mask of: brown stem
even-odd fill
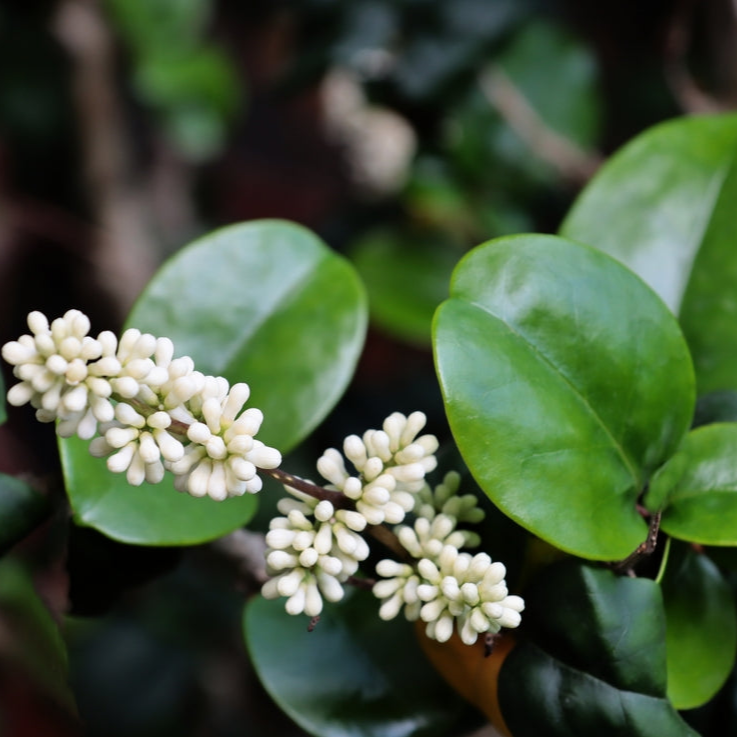
[[[617,572],[631,574],[632,571],[640,561],[651,554],[655,549],[657,545],[657,538],[660,526],[661,512],[657,512],[651,518],[648,534],[645,540],[631,554],[621,561],[612,564],[612,568]]]
[[[300,478],[292,475],[280,469],[268,469],[258,468],[259,472],[272,478],[278,482],[303,492],[319,500],[327,500],[331,502],[336,509],[353,509],[353,502],[341,492],[327,489]]]
[[[367,528],[367,532],[389,549],[401,560],[411,560],[408,551],[402,546],[397,537],[391,530],[383,525],[372,525]]]
[[[346,580],[345,583],[356,587],[362,589],[371,591],[376,581],[375,579],[367,578],[362,578],[353,576],[349,576]]]

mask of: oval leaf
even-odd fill
[[[222,536],[246,524],[254,514],[257,500],[250,494],[217,502],[209,498],[195,498],[175,490],[169,473],[158,485],[143,484],[137,487],[128,484],[124,475],[111,473],[106,466],[105,460],[89,456],[88,442],[76,438],[60,439],[59,444],[67,491],[77,524],[93,527],[111,538],[125,543],[158,546],[174,546],[200,544]]]
[[[410,624],[398,619],[386,623],[378,618],[378,602],[370,593],[354,590],[339,604],[326,606],[314,631],[307,632],[308,618],[287,615],[283,601],[254,598],[247,606],[244,618],[244,633],[253,664],[263,685],[279,706],[306,731],[320,737],[407,737],[418,734],[445,737],[464,707],[461,701],[442,681],[421,653]]]
[[[737,545],[737,429],[737,423],[718,423],[697,428],[686,437],[680,449],[654,477],[644,500],[646,507],[652,511],[662,510],[661,528],[671,536],[687,541],[711,545]]]
[[[666,678],[665,623],[659,586],[650,580],[618,577],[611,572],[570,562],[550,567],[526,595],[525,632],[530,639],[517,645],[506,659],[500,672],[499,695],[503,716],[514,737],[569,737],[574,734],[608,737],[650,737],[655,734],[673,737],[698,737],[679,716],[665,696]]]
[[[689,709],[697,707],[712,699],[725,682],[733,667],[737,642],[737,613],[731,589],[715,564],[705,555],[697,553],[683,545],[673,545],[661,584],[666,618],[668,697],[677,709]]]
[[[435,316],[434,339],[437,369],[453,435],[473,475],[495,504],[520,524],[557,547],[583,557],[614,560],[625,557],[644,539],[648,529],[636,509],[637,499],[651,471],[672,454],[687,429],[694,407],[693,373],[686,345],[675,320],[660,300],[637,277],[601,252],[552,236],[530,235],[499,239],[480,246],[462,260],[454,273],[450,299],[442,304]]]
[[[245,380],[253,390],[250,403],[264,411],[264,423],[258,438],[285,453],[311,432],[334,406],[349,383],[364,342],[367,320],[365,292],[352,266],[303,227],[283,221],[258,221],[221,228],[179,252],[161,268],[136,303],[126,325],[173,339],[176,355],[190,355],[201,372],[223,376],[233,383]]]
[[[232,383],[245,380],[252,387],[251,404],[260,408],[266,417],[258,439],[284,452],[311,431],[339,399],[351,377],[364,340],[367,318],[364,291],[350,264],[332,252],[308,230],[286,222],[262,221],[223,228],[185,248],[162,267],[139,299],[127,320],[129,326],[173,339],[176,356],[190,355],[201,372],[225,377]],[[94,527],[110,537],[124,542],[151,545],[191,545],[219,537],[248,522],[255,511],[255,500],[249,496],[218,503],[177,493],[168,477],[158,486],[131,487],[124,478],[108,473],[104,463],[89,456],[84,443],[61,440],[60,445],[68,492],[77,523]]]
[[[634,139],[605,165],[578,198],[559,231],[563,236],[589,243],[621,260],[641,276],[681,318],[682,326],[693,355],[700,392],[737,387],[737,303],[732,299],[737,283],[737,253],[733,247],[737,236],[737,219],[733,217],[737,186],[737,115],[690,117],[661,124]]]

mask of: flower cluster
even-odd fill
[[[506,570],[502,563],[493,562],[485,552],[472,555],[458,548],[478,547],[480,540],[476,533],[457,528],[459,522],[479,522],[484,515],[473,495],[457,496],[461,476],[451,471],[433,491],[428,485],[417,495],[415,508],[416,518],[412,527],[405,525],[395,528],[395,533],[402,546],[417,562],[413,565],[388,559],[380,561],[376,567],[377,574],[384,577],[373,586],[373,594],[383,602],[378,613],[383,620],[394,619],[404,607],[405,617],[411,621],[421,620],[426,623],[426,635],[443,643],[451,637],[455,621],[463,643],[473,644],[481,633],[496,633],[503,627],[518,627],[524,604],[522,598],[509,594],[505,581]]]
[[[381,525],[384,521],[399,522],[415,507],[415,495],[423,490],[425,474],[436,467],[435,451],[439,445],[436,437],[428,434],[417,437],[426,424],[426,417],[421,411],[406,416],[396,412],[385,419],[381,430],[368,430],[361,438],[353,434],[344,441],[345,455],[357,471],[351,476],[346,469],[344,457],[335,449],[328,449],[318,461],[317,468],[321,475],[331,483],[326,490],[336,493],[345,506],[337,509],[329,500],[319,500],[288,486],[284,487],[294,498],[279,501],[279,510],[287,516],[273,519],[267,537],[267,566],[270,574],[275,576],[264,585],[262,592],[266,598],[287,597],[287,612],[315,615],[322,609],[321,592],[330,602],[342,598],[344,582],[357,571],[359,562],[368,558],[369,548],[360,533],[370,526]]]
[[[437,437],[429,434],[417,437],[427,421],[423,412],[414,412],[407,417],[397,412],[385,419],[382,430],[368,430],[362,437],[351,435],[345,439],[343,447],[345,456],[358,472],[351,476],[346,469],[343,455],[335,449],[328,449],[318,461],[317,466],[319,473],[332,484],[328,488],[339,490],[355,503],[356,510],[365,517],[368,524],[377,525],[385,522],[399,524],[415,506],[415,493],[423,489],[425,475],[437,466],[435,455],[438,445]]]
[[[124,473],[132,485],[160,482],[167,469],[174,474],[176,488],[199,497],[206,495],[217,500],[260,490],[261,482],[257,470],[275,468],[282,462],[279,452],[254,439],[264,417],[257,408],[242,410],[251,392],[244,382],[232,386],[222,377],[207,376],[195,370],[191,357],[174,358],[173,342],[133,329],[126,330],[119,340],[109,330],[91,338],[89,318],[77,310],[70,310],[50,323],[40,311],[28,315],[30,333],[4,345],[1,353],[21,381],[8,391],[8,402],[17,406],[29,403],[36,409],[37,418],[45,423],[58,420],[57,431],[62,437],[78,436],[87,440],[98,434],[89,447],[94,456],[106,457],[110,472]]]
[[[262,588],[262,594],[267,598],[287,597],[286,608],[288,613],[316,616],[322,611],[322,596],[332,602],[342,599],[344,594],[342,583],[356,572],[360,563],[369,556],[369,545],[355,530],[366,525],[363,517],[355,511],[338,509],[328,500],[318,500],[295,489],[286,487],[295,498],[286,498],[279,501],[277,507],[285,516],[272,519],[266,538],[267,547],[266,557],[268,573],[273,576]]]

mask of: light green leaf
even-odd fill
[[[245,381],[252,389],[251,404],[262,409],[265,418],[259,439],[285,453],[308,435],[337,403],[352,377],[365,338],[367,308],[364,290],[350,263],[332,251],[307,229],[289,222],[265,220],[226,227],[204,237],[179,252],[162,267],[135,304],[126,325],[173,339],[176,355],[190,355],[201,372],[225,376],[231,383]]]
[[[733,668],[737,643],[737,613],[731,588],[714,563],[705,555],[696,553],[684,545],[673,544],[662,583],[661,582],[666,618],[667,669],[668,675],[668,696],[677,709],[689,709],[697,707],[712,699],[723,685]]]
[[[616,257],[640,275],[680,317],[693,357],[700,393],[737,387],[737,302],[734,298],[737,281],[737,221],[734,217],[734,202],[737,195],[737,116],[733,115],[683,118],[653,127],[632,141],[612,158],[582,192],[560,229],[563,236],[591,244]]]
[[[253,516],[257,503],[255,496],[250,494],[218,502],[208,498],[197,498],[174,490],[171,474],[167,474],[161,483],[154,485],[146,483],[137,487],[128,484],[124,474],[114,474],[107,470],[105,460],[89,456],[88,442],[76,438],[60,439],[59,444],[67,491],[77,524],[93,527],[113,539],[130,544],[161,546],[195,545],[220,537],[246,524]]]
[[[225,376],[231,383],[246,381],[252,389],[250,405],[259,407],[266,417],[258,438],[284,452],[306,436],[337,402],[351,377],[363,343],[367,321],[364,291],[349,263],[332,252],[306,229],[285,222],[261,221],[225,228],[203,238],[181,251],[162,267],[132,309],[127,325],[173,339],[176,356],[190,355],[202,373]],[[155,486],[130,487],[123,476],[107,472],[104,461],[91,458],[84,442],[63,439],[60,444],[69,498],[78,523],[94,527],[110,537],[125,542],[152,545],[189,545],[219,537],[248,522],[255,511],[255,499],[249,496],[218,502],[192,498],[174,491],[170,478]]]
[[[646,525],[636,510],[636,501],[652,471],[674,452],[691,420],[694,404],[693,373],[686,345],[676,322],[665,306],[636,276],[602,253],[552,236],[530,235],[499,239],[480,246],[462,260],[454,273],[450,299],[442,304],[435,316],[434,341],[437,368],[452,433],[474,477],[495,504],[521,525],[561,549],[583,557],[614,560],[626,557],[646,536]]]
[[[652,511],[662,510],[661,528],[671,536],[688,541],[711,545],[737,545],[737,423],[718,423],[698,428],[689,433],[678,451],[653,478],[644,500],[646,507]]]
[[[283,711],[309,733],[321,737],[408,737],[416,735],[446,737],[464,708],[458,697],[447,687],[421,653],[410,624],[400,618],[386,623],[378,618],[378,602],[370,593],[353,590],[339,604],[327,605],[313,631],[307,632],[308,618],[291,616],[286,613],[283,600],[252,599],[244,612],[244,632],[251,659],[262,684]]]

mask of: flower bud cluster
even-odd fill
[[[343,455],[336,449],[328,449],[317,462],[318,472],[331,483],[330,488],[338,490],[355,503],[356,510],[365,517],[367,524],[378,525],[385,522],[395,524],[402,522],[406,514],[414,508],[416,493],[423,489],[425,475],[436,467],[437,437],[429,434],[416,437],[427,422],[423,412],[414,412],[407,417],[397,412],[385,419],[381,430],[369,430],[361,437],[352,434],[346,438],[343,445],[344,454],[356,470],[356,475],[347,472]]]
[[[47,423],[58,419],[57,431],[62,437],[78,436],[87,440],[100,433],[89,446],[93,455],[105,457],[110,471],[125,474],[131,485],[160,482],[167,469],[174,474],[176,488],[199,497],[207,495],[216,500],[260,490],[261,482],[256,470],[276,468],[282,460],[278,451],[255,439],[264,416],[257,408],[242,410],[251,390],[244,382],[231,386],[223,377],[207,376],[195,370],[191,357],[174,358],[173,342],[133,329],[126,330],[119,340],[109,330],[91,338],[89,318],[75,309],[50,323],[40,311],[28,314],[30,333],[4,345],[1,353],[21,381],[8,391],[8,402],[17,406],[28,403],[37,409],[37,419]]]
[[[360,562],[369,556],[369,548],[363,537],[356,532],[365,526],[365,519],[353,510],[336,509],[329,500],[319,500],[289,487],[285,487],[295,498],[286,498],[279,501],[277,507],[285,516],[273,518],[266,536],[267,549],[266,553],[267,571],[273,577],[262,587],[262,594],[267,598],[287,597],[286,612],[295,615],[304,613],[313,618],[322,611],[323,597],[332,603],[341,600],[344,594],[343,583],[357,571]]]
[[[480,633],[496,633],[503,627],[517,627],[524,604],[522,598],[509,594],[505,581],[506,570],[502,563],[492,561],[488,554],[460,552],[459,548],[477,547],[481,540],[476,533],[456,528],[459,522],[479,522],[485,516],[473,495],[456,496],[461,476],[451,471],[433,491],[427,484],[417,495],[415,511],[417,516],[412,527],[404,525],[395,528],[395,533],[402,546],[417,562],[413,565],[388,559],[380,561],[376,567],[377,575],[384,577],[375,583],[372,593],[383,602],[378,613],[383,620],[393,619],[404,609],[405,617],[411,621],[421,620],[427,623],[426,635],[444,643],[452,636],[455,621],[462,642],[473,645]]]

